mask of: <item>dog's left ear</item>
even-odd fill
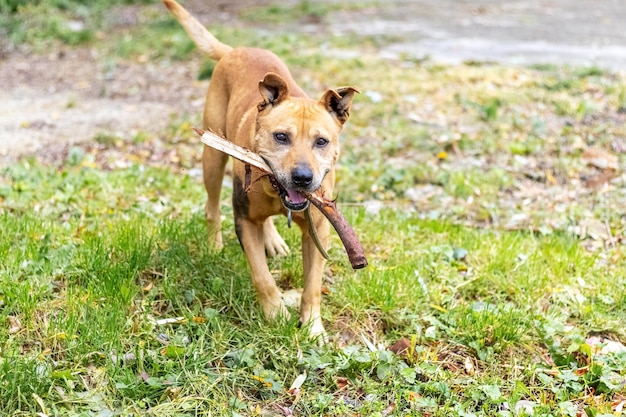
[[[329,112],[335,116],[342,125],[346,122],[349,117],[349,112],[352,102],[355,93],[360,93],[360,91],[354,87],[341,87],[335,90],[329,90],[325,92],[320,101],[320,102]]]
[[[258,110],[260,111],[271,105],[275,105],[286,99],[289,95],[289,91],[286,81],[279,75],[273,72],[269,72],[265,75],[263,80],[259,82],[259,90],[264,100],[258,105]]]

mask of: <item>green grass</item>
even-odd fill
[[[0,170],[0,415],[201,415],[236,416],[293,415],[436,416],[609,416],[625,396],[626,352],[598,353],[590,336],[626,343],[626,258],[623,207],[624,175],[618,171],[603,188],[587,187],[585,179],[601,172],[582,159],[585,148],[596,147],[626,163],[620,144],[624,137],[624,77],[600,70],[553,67],[511,68],[492,65],[441,66],[425,61],[386,61],[369,52],[380,46],[368,39],[286,33],[259,36],[253,28],[218,27],[213,31],[229,43],[269,47],[284,57],[305,89],[319,93],[330,86],[357,85],[364,93],[357,97],[345,132],[338,176],[339,204],[365,246],[371,266],[357,273],[351,270],[338,238],[334,235],[327,270],[322,315],[332,343],[320,349],[292,319],[270,324],[262,319],[232,223],[228,186],[224,194],[224,251],[209,248],[203,216],[204,189],[193,169],[199,167],[200,149],[189,131],[190,122],[177,115],[161,139],[140,131],[132,140],[101,132],[86,145],[70,148],[66,160],[50,165],[27,157]],[[85,41],[100,51],[107,62],[190,60],[194,50],[180,28],[160,8],[143,6],[138,13],[142,24],[119,29],[104,44],[95,37]],[[294,251],[269,263],[282,287],[302,287],[299,234],[280,219],[277,226]],[[40,38],[21,38],[30,45],[55,45],[64,38],[54,31],[43,31]],[[50,3],[31,4],[16,14],[45,20]],[[360,58],[327,58],[323,50],[341,51],[365,44]],[[88,7],[86,13],[106,23],[107,11]],[[394,354],[388,348],[400,340],[409,350]],[[289,390],[297,376],[307,374],[298,391]],[[593,228],[600,237],[589,238],[584,230]],[[54,13],[74,13],[55,6]]]
[[[547,412],[566,405],[584,406],[581,396],[595,389],[600,403],[588,406],[600,413],[609,411],[611,398],[623,391],[619,384],[626,360],[625,355],[591,356],[584,336],[590,331],[623,336],[624,262],[606,263],[602,258],[620,253],[619,248],[601,255],[586,252],[575,237],[564,233],[541,236],[526,232],[502,232],[460,227],[447,222],[424,220],[387,208],[375,216],[356,208],[344,208],[370,255],[370,268],[352,274],[335,237],[330,265],[335,281],[324,301],[324,317],[334,343],[320,350],[293,321],[271,325],[261,318],[250,287],[246,265],[231,228],[226,227],[226,249],[217,254],[208,247],[201,211],[202,187],[193,179],[167,170],[137,166],[111,171],[66,163],[59,168],[34,166],[27,161],[3,169],[1,226],[5,237],[0,248],[0,306],[1,329],[0,400],[2,413],[65,415],[112,410],[123,413],[141,412],[153,415],[248,414],[282,405],[304,414],[343,415],[351,410],[366,416],[382,412],[394,403],[398,415],[460,415],[468,410],[493,416],[505,403],[512,407],[518,399],[532,401]],[[272,265],[283,268],[282,280],[296,286],[299,266],[296,253]],[[382,348],[403,337],[412,338],[414,354],[403,359]],[[293,380],[304,371],[308,376],[297,397],[286,393]],[[155,324],[160,318],[186,318],[172,325]],[[294,247],[298,236],[278,222]],[[373,343],[374,351],[363,347],[363,337]]]

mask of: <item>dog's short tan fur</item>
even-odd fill
[[[253,48],[233,48],[220,42],[183,8],[173,0],[162,0],[201,50],[217,61],[208,90],[204,114],[204,127],[224,136],[228,139],[261,155],[271,168],[283,191],[279,194],[266,177],[259,179],[260,173],[252,167],[251,188],[245,189],[245,165],[238,161],[233,161],[233,204],[236,232],[250,265],[252,278],[264,315],[269,318],[287,314],[281,293],[277,287],[267,265],[266,253],[271,256],[288,253],[288,248],[274,226],[271,215],[287,214],[287,206],[299,208],[307,203],[297,190],[312,192],[321,187],[325,196],[332,196],[335,177],[334,169],[339,153],[338,135],[349,115],[350,104],[357,89],[349,87],[326,91],[320,100],[310,99],[295,82],[284,63],[276,56],[267,50]],[[293,219],[302,230],[302,246],[304,273],[304,289],[301,300],[300,321],[310,326],[311,335],[325,337],[320,311],[322,277],[325,261],[317,249],[309,233],[309,226],[302,212],[293,212]],[[217,247],[222,247],[222,240],[219,202],[227,155],[205,146],[203,156],[204,183],[208,196],[206,214],[211,238]],[[330,225],[316,209],[311,210],[315,229],[323,246],[327,247],[330,231]]]

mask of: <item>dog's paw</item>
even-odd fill
[[[265,248],[268,256],[271,257],[282,256],[286,256],[290,252],[289,248],[286,243],[278,233],[276,232],[275,236],[270,237],[265,235]]]
[[[328,343],[328,337],[322,322],[321,317],[318,316],[314,317],[309,316],[305,314],[305,315],[300,317],[300,325],[304,327],[305,330],[308,330],[309,337],[313,340],[316,340],[319,345],[322,346]]]
[[[280,235],[276,229],[271,218],[265,221],[263,226],[264,240],[264,244],[266,252],[269,257],[282,256],[286,256],[290,251],[288,246],[284,240]]]
[[[320,346],[324,345],[328,343],[328,336],[320,318],[316,318],[310,325],[309,329],[309,334],[311,338],[317,341]]]
[[[222,250],[224,247],[223,242],[220,235],[220,238],[213,242],[212,243],[212,247],[218,252],[222,251]]]
[[[286,306],[292,308],[296,309],[300,307],[301,303],[302,295],[302,289],[290,289],[282,293],[282,299]]]
[[[208,237],[209,243],[213,249],[217,251],[221,251],[222,250],[224,245],[223,244],[222,231],[212,232],[210,228],[209,230]]]
[[[261,302],[262,310],[265,318],[270,321],[274,321],[282,318],[286,319],[290,319],[290,314],[281,298],[277,300],[273,301]]]

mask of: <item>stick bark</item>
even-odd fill
[[[342,242],[348,256],[350,262],[353,269],[362,269],[368,265],[364,250],[355,232],[341,212],[337,208],[335,201],[327,199],[319,192],[313,193],[302,193],[315,207],[319,209],[322,213],[329,221],[336,231]]]

